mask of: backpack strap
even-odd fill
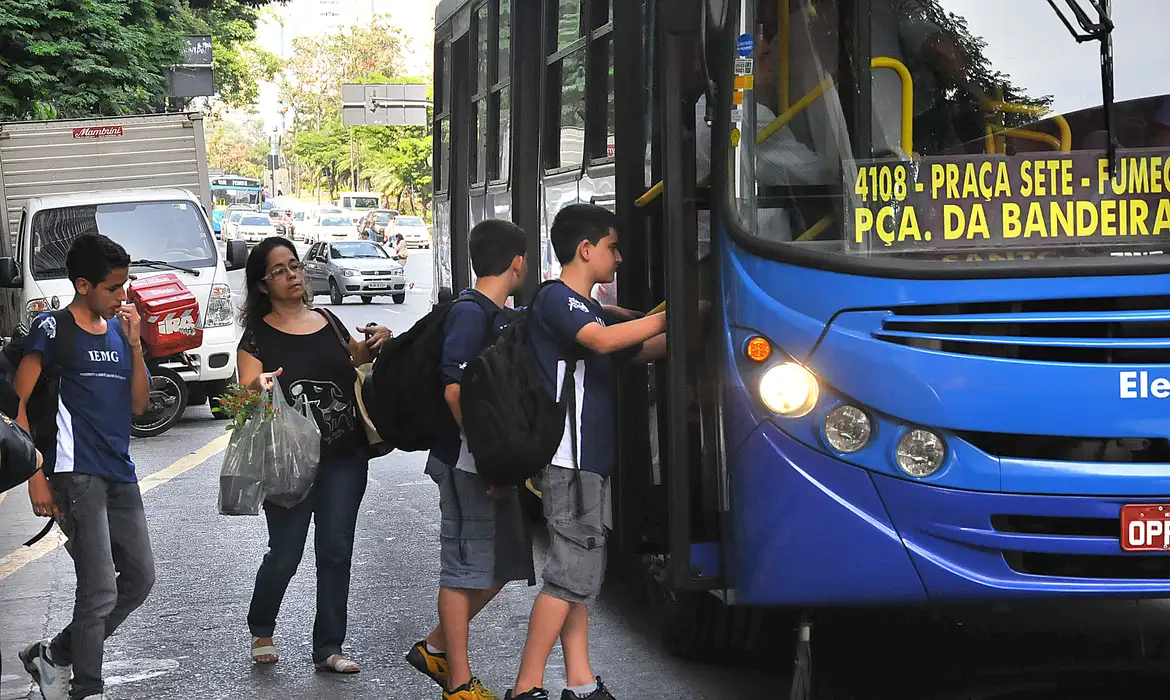
[[[59,375],[63,369],[72,364],[71,360],[66,359],[63,355],[73,349],[75,336],[78,329],[76,321],[68,307],[50,312],[56,323],[56,332],[53,341],[53,358],[50,364],[50,368],[53,374]],[[119,332],[121,332],[120,323],[119,324]]]

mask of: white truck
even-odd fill
[[[0,123],[0,287],[6,290],[0,309],[0,329],[7,335],[19,324],[27,325],[42,312],[68,306],[75,292],[66,274],[65,258],[72,241],[81,234],[93,232],[106,235],[124,247],[132,258],[131,274],[137,279],[172,272],[197,297],[204,342],[197,349],[166,358],[152,358],[151,408],[135,424],[135,435],[146,436],[162,433],[177,421],[186,405],[204,403],[222,393],[235,374],[238,332],[227,271],[244,267],[248,253],[244,242],[231,241],[221,253],[212,234],[208,217],[211,207],[202,114],[164,114],[126,117]]]

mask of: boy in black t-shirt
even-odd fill
[[[537,700],[549,697],[543,686],[545,665],[558,636],[561,640],[566,664],[567,686],[561,700],[610,700],[614,699],[590,667],[588,649],[588,604],[600,592],[605,566],[604,500],[615,457],[614,374],[617,361],[649,361],[665,354],[666,314],[619,322],[630,313],[603,307],[590,295],[595,285],[613,282],[620,261],[615,215],[605,209],[591,204],[574,204],[561,209],[551,227],[552,246],[563,267],[559,284],[547,286],[531,306],[531,343],[547,389],[557,400],[565,373],[572,373],[573,382],[564,436],[551,464],[537,478],[550,536],[548,559],[543,572],[543,587],[533,606],[526,644],[516,687],[506,695],[515,700]]]
[[[441,537],[441,569],[438,608],[440,623],[425,640],[415,643],[406,660],[442,687],[445,700],[499,700],[471,672],[467,652],[469,622],[509,581],[534,579],[531,539],[524,525],[517,489],[491,489],[477,474],[474,460],[458,431],[432,449],[427,471],[440,487]],[[465,291],[446,315],[441,363],[445,397],[457,424],[461,426],[460,385],[466,363],[478,356],[496,334],[488,331],[506,325],[505,301],[521,287],[527,274],[525,233],[508,221],[486,220],[475,226],[469,234],[468,245],[472,266],[478,278],[473,289]]]

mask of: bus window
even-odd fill
[[[451,41],[448,39],[441,42],[441,67],[438,72],[436,90],[436,104],[434,109],[435,131],[437,139],[434,168],[435,186],[436,193],[446,192],[448,185],[450,166],[449,160],[450,146],[451,86]]]
[[[559,0],[557,13],[549,13],[550,53],[548,63],[547,85],[555,92],[559,86],[559,94],[547,101],[545,118],[547,139],[545,147],[545,169],[580,167],[584,161],[585,140],[586,34],[582,26],[581,0]]]
[[[511,123],[511,105],[509,99],[509,92],[511,72],[511,0],[498,0],[496,25],[498,34],[497,49],[495,64],[495,84],[493,88],[491,123],[493,127],[494,141],[489,141],[489,148],[494,144],[493,154],[489,162],[489,176],[492,181],[508,180],[510,173]]]

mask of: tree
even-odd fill
[[[67,0],[4,0],[0,5],[0,101],[0,115],[18,118],[31,117],[39,104],[50,105],[58,116],[67,117],[128,113],[147,109],[167,92],[164,68],[178,62],[183,38],[169,26],[170,2],[150,0],[89,0],[80,3]]]
[[[175,17],[175,29],[183,34],[206,34],[212,36],[213,50],[213,71],[215,98],[222,105],[231,108],[248,108],[259,100],[259,84],[263,81],[272,81],[281,68],[280,59],[275,55],[259,48],[255,43],[256,25],[262,10],[237,0],[210,0],[205,8],[184,8]]]
[[[268,144],[262,132],[262,124],[255,120],[243,126],[220,119],[206,121],[206,149],[209,167],[222,169],[226,173],[261,178],[267,165]]]

